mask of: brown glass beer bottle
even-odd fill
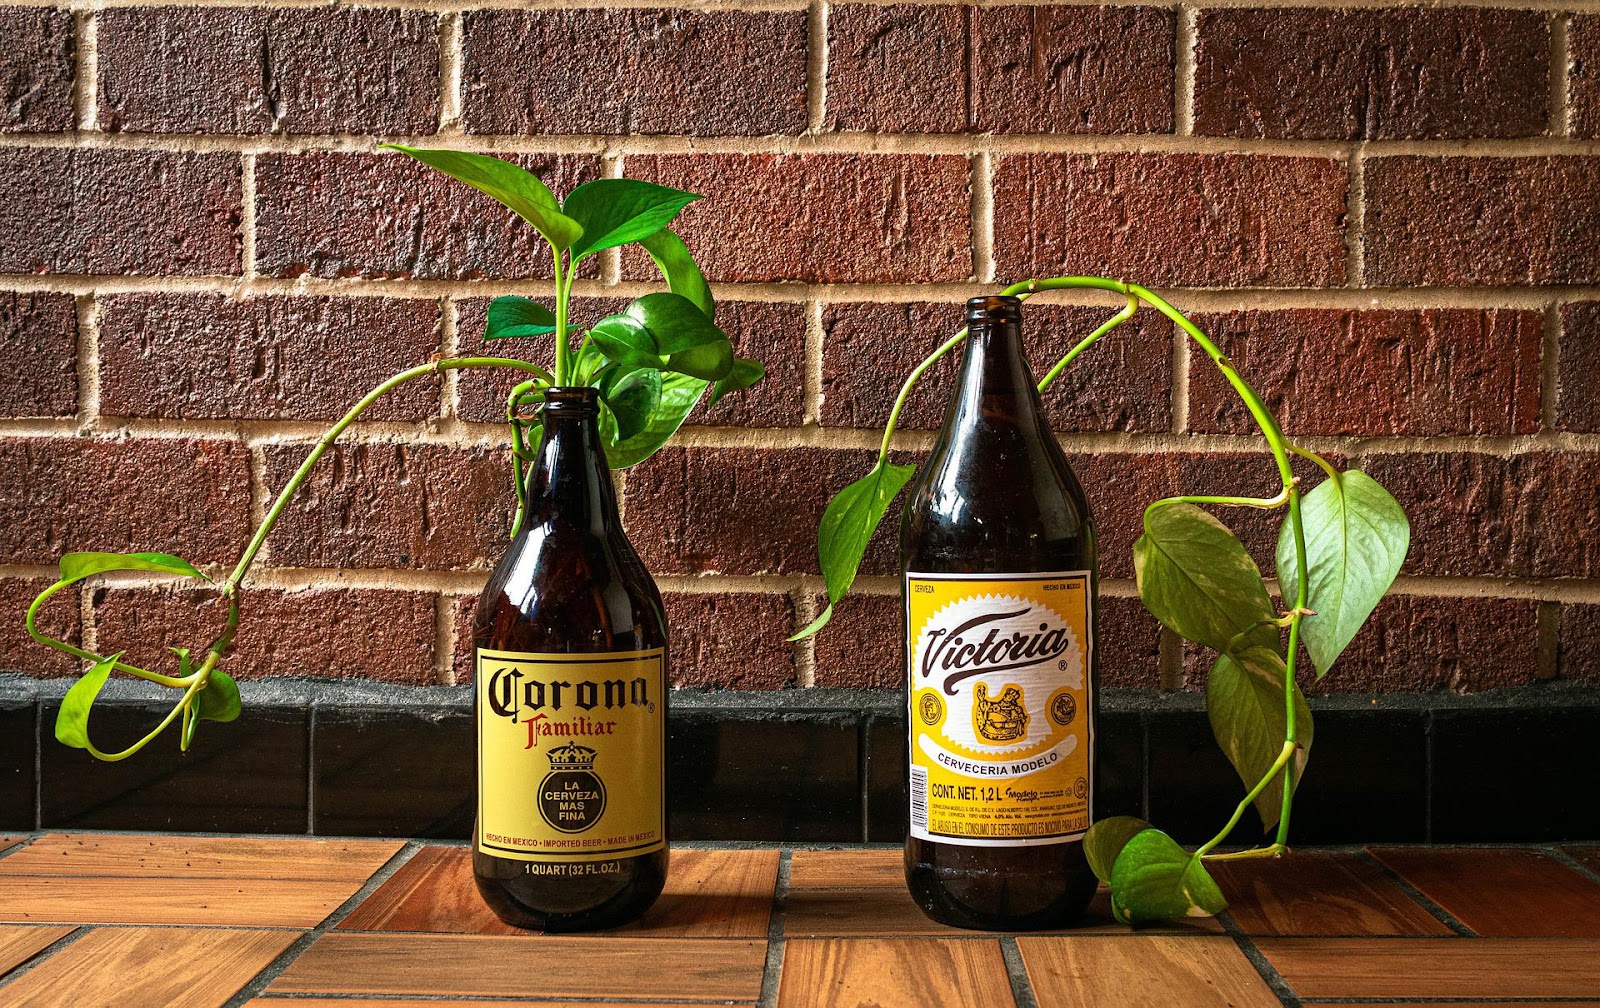
[[[910,828],[905,848],[906,881],[917,904],[936,921],[972,929],[1021,930],[1063,926],[1080,916],[1097,886],[1081,842],[1092,820],[1098,690],[1095,649],[1096,545],[1088,504],[1045,420],[1034,377],[1021,349],[1021,301],[1010,296],[972,298],[966,308],[970,331],[957,389],[938,440],[912,488],[902,519],[900,546],[907,625]]]
[[[594,388],[549,388],[542,413],[542,440],[527,475],[527,509],[522,530],[495,569],[479,601],[474,624],[478,799],[472,862],[478,890],[495,913],[510,925],[549,931],[586,930],[620,925],[641,916],[663,889],[669,856],[664,795],[667,633],[658,589],[623,533],[598,425],[599,401]]]

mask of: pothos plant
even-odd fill
[[[506,417],[511,433],[512,469],[517,505],[512,534],[520,530],[524,509],[524,469],[539,441],[538,408],[549,387],[596,387],[601,403],[599,425],[611,467],[621,469],[639,463],[666,443],[709,390],[710,402],[760,381],[765,371],[759,361],[736,357],[727,335],[714,324],[716,306],[708,284],[682,239],[666,226],[698,195],[639,180],[603,179],[578,185],[561,202],[536,175],[494,156],[387,145],[471,186],[512,210],[549,245],[554,261],[552,304],[515,296],[498,297],[489,307],[484,340],[547,336],[554,340],[554,369],[507,357],[481,356],[440,357],[392,376],[363,397],[322,436],[274,500],[231,572],[218,582],[181,557],[163,553],[68,552],[59,562],[59,579],[36,597],[26,612],[26,630],[38,642],[92,664],[65,694],[55,725],[56,739],[108,762],[128,758],[178,721],[181,749],[187,751],[201,721],[231,722],[242,712],[237,684],[222,668],[241,625],[240,587],[273,527],[321,457],[359,416],[383,395],[410,380],[447,371],[480,368],[512,369],[528,376],[508,396]],[[176,674],[152,671],[121,660],[125,652],[100,655],[42,633],[35,618],[49,598],[87,578],[113,571],[152,572],[212,584],[227,605],[225,627],[203,650],[175,647]],[[668,291],[647,294],[585,328],[572,324],[571,285],[581,263],[602,251],[631,244],[643,246],[665,278]],[[89,739],[89,712],[113,671],[180,691],[167,716],[141,739],[119,752],[103,752]]]
[[[1113,817],[1094,823],[1085,840],[1087,859],[1097,876],[1111,887],[1113,914],[1125,924],[1222,911],[1227,903],[1205,866],[1218,861],[1279,856],[1287,850],[1293,794],[1306,766],[1312,741],[1312,717],[1297,677],[1297,660],[1303,647],[1319,680],[1325,676],[1397,576],[1409,546],[1409,521],[1395,499],[1364,471],[1343,470],[1288,439],[1260,396],[1210,338],[1168,302],[1140,285],[1102,278],[1074,276],[1020,282],[1002,292],[1024,299],[1040,291],[1072,289],[1106,290],[1126,298],[1125,306],[1073,347],[1038,383],[1042,392],[1088,348],[1148,304],[1177,325],[1219,369],[1255,420],[1275,462],[1282,488],[1274,496],[1179,496],[1153,501],[1143,512],[1143,532],[1132,549],[1139,596],[1152,615],[1179,636],[1217,653],[1205,687],[1212,732],[1244,783],[1245,793],[1218,832],[1191,852],[1151,824],[1133,817]],[[963,328],[912,370],[893,405],[875,466],[832,498],[819,523],[819,557],[829,605],[796,639],[812,635],[825,625],[855,578],[870,538],[916,467],[888,461],[892,435],[908,396],[919,377],[968,336]],[[1201,506],[1284,510],[1275,561],[1281,605],[1276,603],[1257,565],[1229,528]],[[1241,851],[1217,851],[1253,804],[1272,842]],[[1326,478],[1307,492],[1290,467],[1294,456],[1313,462]]]

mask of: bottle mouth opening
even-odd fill
[[[599,396],[596,388],[585,386],[556,386],[545,389],[543,410],[547,413],[562,414],[571,414],[598,413]]]
[[[999,323],[1020,323],[1022,300],[1014,296],[1002,295],[984,295],[969,299],[966,305],[966,317],[968,326],[985,325]]]

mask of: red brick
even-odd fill
[[[241,624],[232,649],[221,666],[229,675],[243,680],[276,677],[362,678],[409,685],[430,685],[434,682],[435,596],[427,593],[388,590],[320,588],[293,592],[249,588],[240,594]],[[154,671],[174,672],[178,663],[167,647],[186,647],[198,655],[208,647],[225,626],[226,608],[215,591],[202,588],[99,588],[93,593],[97,640],[102,651],[126,651],[128,662]]]
[[[1198,12],[1194,122],[1196,134],[1279,138],[1380,139],[1538,136],[1547,130],[1550,34],[1545,15],[1534,11],[1410,8],[1393,10],[1347,10],[1219,9]]]
[[[76,350],[77,346],[76,304],[72,295],[0,292],[0,414],[15,417],[73,416],[77,408]]]
[[[1600,577],[1600,454],[1536,452],[1505,457],[1468,452],[1373,455],[1360,466],[1387,488],[1405,508],[1411,523],[1411,547],[1404,573],[1435,576]]]
[[[30,132],[72,129],[74,122],[72,91],[75,69],[75,45],[71,12],[44,8],[0,7],[0,36],[7,44],[0,52],[0,132]]]
[[[98,15],[99,126],[104,130],[155,133],[343,133],[428,134],[438,126],[439,46],[437,16],[419,11],[381,10],[143,7],[105,10]]]
[[[815,686],[898,689],[904,688],[904,607],[900,595],[865,595],[857,593],[847,596],[836,609],[833,620],[815,639]],[[1159,623],[1146,611],[1138,599],[1103,595],[1099,596],[1098,639],[1101,687],[1159,688]],[[827,602],[819,596],[816,604],[823,607]]]
[[[149,438],[101,439],[37,437],[0,439],[0,480],[9,490],[0,496],[0,563],[50,564],[68,551],[155,551],[178,554],[194,563],[235,562],[250,534],[250,485],[247,448],[235,442],[186,438]]]
[[[830,7],[828,15],[826,108],[829,129],[883,132],[958,132],[968,128],[970,113],[968,30],[968,7],[952,5],[925,6],[897,5],[888,6],[843,4]]]
[[[716,449],[667,447],[629,473],[625,491],[626,523],[632,540],[650,570],[658,574],[675,573],[780,574],[817,572],[816,528],[830,496],[870,470],[875,456],[871,451],[815,449]],[[900,501],[896,502],[876,537],[863,572],[879,574],[893,572]]]
[[[1600,217],[1600,156],[1575,156],[1508,158],[1398,156],[1369,159],[1365,164],[1366,208],[1363,229],[1366,283],[1377,285],[1420,285],[1593,283],[1600,279],[1600,231],[1593,226]]]
[[[663,596],[671,643],[669,666],[673,686],[709,689],[780,689],[794,684],[797,676],[793,646],[785,640],[796,629],[793,602],[787,595],[746,593],[668,593]]]
[[[827,283],[962,280],[971,277],[969,167],[968,159],[956,156],[857,154],[773,155],[639,155],[626,160],[627,175],[708,195],[685,210],[677,225],[711,280],[728,282],[797,281]],[[655,276],[644,255],[632,251],[624,257],[628,277],[643,279]]]
[[[475,134],[641,134],[730,135],[799,134],[807,124],[806,74],[807,29],[804,11],[552,10],[468,10],[462,20],[463,129]]]
[[[515,506],[507,453],[501,449],[384,443],[338,446],[322,458],[285,510],[268,541],[269,563],[282,567],[461,569],[486,567],[504,551]],[[308,446],[271,444],[265,448],[265,485],[274,498],[309,452]]]
[[[1290,434],[1403,435],[1498,435],[1536,432],[1539,428],[1542,315],[1537,311],[1445,309],[1399,310],[1292,309],[1195,316],[1195,320],[1220,346]],[[1194,432],[1255,433],[1256,425],[1220,372],[1197,347],[1190,354],[1189,426]]]
[[[1169,10],[1144,7],[1042,6],[971,6],[971,125],[979,131],[1001,133],[1171,133],[1173,126],[1173,60],[1174,14]]]
[[[53,583],[53,579],[2,577],[0,581],[0,612],[6,615],[0,623],[0,670],[41,677],[76,675],[84,667],[78,659],[35,642],[25,631],[25,613],[37,595]],[[49,636],[81,646],[81,609],[78,591],[74,587],[57,594],[40,609],[36,622],[37,629]]]
[[[454,628],[455,642],[452,660],[452,680],[458,684],[473,684],[475,676],[476,655],[473,640],[473,623],[478,599],[478,595],[444,598],[443,603],[449,605]]]
[[[1568,32],[1568,111],[1573,134],[1580,137],[1600,138],[1600,14],[1574,14],[1571,19]]]
[[[265,276],[292,276],[445,279],[549,277],[549,250],[534,231],[494,201],[447,176],[398,153],[315,153],[300,155],[260,155],[257,160],[257,267]],[[602,173],[598,156],[553,155],[510,158],[537,174],[560,195]],[[597,275],[589,260],[585,275]]]
[[[1379,693],[1422,692],[1445,687],[1462,693],[1529,684],[1538,678],[1538,602],[1524,599],[1423,597],[1402,595],[1386,597],[1327,677],[1307,690],[1320,693],[1347,692]]]
[[[132,150],[51,148],[0,149],[0,271],[15,273],[126,273],[194,275],[236,273],[241,269],[241,169],[239,155]]]
[[[1592,683],[1600,680],[1600,605],[1588,604],[1563,604],[1560,610],[1558,671],[1561,677]]]
[[[1561,312],[1561,332],[1558,358],[1557,401],[1556,415],[1557,425],[1562,430],[1582,432],[1600,432],[1600,343],[1600,302],[1581,302],[1562,306]]]
[[[1345,165],[1329,159],[1223,154],[1116,153],[1095,155],[1016,155],[1001,158],[994,174],[995,253],[1003,280],[1080,273],[1125,277],[1146,284],[1201,286],[1241,285],[1286,287],[1339,285],[1345,282],[1344,225],[1347,179]]]
[[[823,313],[824,342],[822,423],[826,426],[882,428],[905,377],[924,357],[959,328],[963,317],[960,304],[862,302],[829,305]],[[1172,423],[1169,397],[1172,326],[1148,310],[1129,321],[1059,376],[1044,396],[1046,410],[1057,430],[1167,431]],[[1039,305],[1025,310],[1025,348],[1036,375],[1042,378],[1067,351],[1113,313],[1108,309]],[[898,423],[900,429],[939,428],[956,385],[962,351],[957,349],[929,370],[914,388]]]
[[[112,416],[217,419],[334,419],[343,415],[358,399],[392,375],[427,362],[438,347],[439,304],[432,300],[266,296],[240,299],[208,294],[125,294],[100,299],[100,412]],[[430,376],[404,384],[362,414],[369,420],[416,420],[438,413],[438,379]]]
[[[904,637],[905,623],[903,603],[900,595],[870,595],[854,592],[842,599],[827,626],[814,637],[814,685],[819,687],[889,689],[902,690],[905,685]],[[826,604],[826,598],[819,596],[814,600],[818,613]]]
[[[727,332],[738,355],[762,360],[768,370],[766,378],[753,388],[726,396],[713,410],[702,404],[689,416],[688,424],[699,425],[778,428],[801,425],[804,411],[805,309],[799,304],[723,301],[717,305],[717,324]],[[457,331],[461,352],[521,358],[549,367],[554,354],[551,336],[484,342],[482,337],[488,298],[460,302]],[[468,421],[497,423],[503,421],[506,397],[514,386],[527,378],[513,370],[482,370],[463,372],[458,380],[459,414]],[[573,319],[587,326],[626,307],[625,299],[573,299]]]

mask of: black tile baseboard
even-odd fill
[[[171,731],[134,759],[107,765],[56,743],[50,731],[66,682],[0,676],[0,829],[118,829],[462,838],[470,834],[473,800],[471,695],[465,687],[418,689],[333,681],[244,683],[245,713],[236,723],[203,725],[192,752],[180,754]],[[1585,797],[1600,773],[1600,690],[1552,684],[1490,694],[1315,698],[1316,741],[1296,806],[1291,841],[1302,844],[1382,842],[1591,842],[1600,840],[1600,812]],[[678,691],[670,705],[668,782],[672,836],[677,840],[827,843],[897,842],[906,822],[904,715],[897,692],[812,689],[755,693]],[[1096,813],[1142,815],[1187,844],[1203,842],[1222,825],[1245,789],[1213,741],[1199,695],[1107,690],[1102,705]],[[166,711],[143,684],[113,683],[91,725],[102,749],[136,738]],[[1259,837],[1260,821],[1249,811],[1229,841],[1247,845]]]

